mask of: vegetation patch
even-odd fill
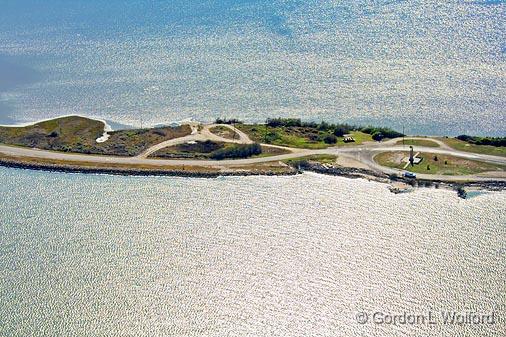
[[[413,166],[409,165],[405,170],[416,173],[430,174],[447,175],[469,175],[492,171],[506,171],[506,166],[465,159],[454,156],[441,154],[422,153],[418,156],[424,159],[420,162],[422,163]],[[383,166],[401,169],[404,169],[406,162],[402,160],[410,155],[408,152],[386,152],[376,155],[374,159],[377,163]]]
[[[338,157],[334,155],[323,154],[321,155],[313,155],[297,158],[284,160],[283,162],[293,167],[304,166],[304,164],[308,163],[309,162],[315,162],[323,164],[335,164]]]
[[[234,139],[239,139],[239,135],[236,132],[229,128],[224,126],[216,126],[209,129],[210,132],[220,137],[233,140]]]
[[[380,127],[375,127],[369,126],[367,127],[361,128],[361,131],[365,133],[370,134],[373,140],[378,141],[380,141],[386,138],[390,138],[391,139],[401,137],[405,135],[401,133],[394,130],[390,128]]]
[[[124,130],[109,132],[109,140],[103,143],[97,143],[96,139],[102,136],[104,129],[104,124],[99,121],[77,116],[70,116],[51,120],[24,127],[0,127],[0,143],[57,151],[90,154],[126,156],[134,156],[156,144],[168,140],[185,136],[191,134],[191,128],[186,125],[175,127],[166,127],[147,129]]]
[[[480,145],[486,145],[498,147],[506,147],[506,137],[484,137],[472,136],[464,135],[460,135],[456,137],[456,139],[467,142],[471,144]]]
[[[506,146],[502,146],[498,147],[499,146],[485,145],[480,145],[457,139],[458,138],[441,138],[441,140],[454,149],[461,151],[498,156],[506,157]]]
[[[171,127],[166,127],[147,129],[123,130],[111,132],[109,140],[103,143],[97,143],[90,149],[85,149],[83,153],[92,153],[109,155],[132,156],[138,155],[152,146],[165,141],[186,136],[191,134],[191,128],[187,125],[181,125],[183,126]]]
[[[209,159],[212,153],[216,151],[225,147],[225,143],[221,142],[216,142],[208,140],[206,141],[200,141],[181,144],[176,145],[164,148],[157,151],[150,155],[149,157],[157,158],[170,159]]]
[[[416,146],[425,147],[439,147],[439,144],[429,139],[406,139],[403,141],[404,140],[400,140],[395,144],[398,145]]]
[[[372,136],[361,131],[360,128],[346,124],[331,124],[324,122],[319,123],[311,122],[303,122],[299,119],[283,118],[267,119],[266,124],[240,124],[235,127],[249,135],[250,138],[257,142],[262,143],[290,147],[312,149],[322,149],[331,146],[345,145],[344,139],[345,135],[349,135],[356,141],[348,144],[360,144],[365,141],[369,141],[373,140]]]
[[[98,138],[101,137],[104,131],[104,124],[98,121],[76,116],[64,117],[42,122],[32,125],[21,127],[0,127],[0,142],[5,144],[52,150],[62,149],[66,146],[70,147],[89,146]]]
[[[246,158],[262,154],[262,149],[259,143],[255,143],[253,144],[237,144],[229,145],[223,148],[218,150],[211,153],[210,158],[216,160],[231,159],[235,159]]]
[[[208,140],[201,142],[194,142],[176,145],[159,150],[149,156],[154,158],[175,159],[211,159],[215,160],[248,158],[249,157],[262,155],[262,147],[258,144],[241,144],[218,142]]]
[[[231,125],[236,124],[242,124],[243,122],[241,120],[233,118],[229,119],[225,118],[217,118],[215,121],[216,124],[227,124]]]

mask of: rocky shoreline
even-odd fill
[[[25,163],[7,159],[0,158],[0,166],[21,169],[45,171],[68,173],[99,174],[104,174],[130,176],[170,176],[196,178],[215,178],[223,176],[288,176],[302,173],[296,170],[280,172],[269,170],[254,170],[248,171],[244,170],[236,171],[194,171],[174,169],[176,170],[151,169],[147,170],[143,169],[127,168],[105,168],[54,164],[38,163]]]
[[[457,191],[460,197],[465,198],[464,188],[469,189],[475,189],[491,191],[501,191],[506,190],[506,182],[502,181],[462,182],[450,182],[434,180],[416,179],[411,179],[398,176],[389,175],[371,170],[356,168],[339,167],[320,164],[321,163],[306,162],[299,166],[302,171],[308,171],[322,174],[340,176],[357,179],[362,178],[383,183],[392,184],[390,189],[392,193],[399,193],[408,192],[410,188],[444,188]],[[401,183],[405,187],[395,187],[393,183]]]
[[[345,177],[353,179],[365,179],[383,183],[390,184],[390,191],[394,194],[408,192],[414,188],[444,188],[457,191],[459,195],[464,198],[466,197],[465,189],[475,189],[491,191],[499,191],[506,190],[506,182],[502,181],[472,182],[456,182],[454,183],[434,180],[412,179],[397,176],[393,176],[372,170],[357,168],[350,168],[312,162],[299,163],[296,167],[291,166],[291,170],[281,171],[276,171],[267,169],[263,170],[210,171],[196,171],[176,169],[172,170],[162,169],[151,169],[92,167],[59,164],[39,163],[27,163],[5,158],[0,158],[0,166],[22,169],[69,173],[98,174],[122,175],[125,176],[167,176],[197,178],[215,178],[227,176],[293,176],[307,171],[321,174]]]

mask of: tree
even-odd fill
[[[373,140],[377,141],[381,141],[384,137],[384,135],[380,132],[374,132],[372,135]]]
[[[337,142],[337,137],[335,135],[331,134],[327,135],[323,139],[326,144],[336,144]]]
[[[344,128],[346,127],[341,126],[337,126],[334,130],[333,134],[337,137],[342,137],[349,131]]]

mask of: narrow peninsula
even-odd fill
[[[0,126],[0,165],[37,169],[86,172],[99,172],[120,174],[169,175],[212,177],[223,175],[291,175],[306,170],[322,173],[365,178],[388,182],[398,182],[410,185],[429,185],[441,183],[493,186],[503,189],[506,183],[506,138],[459,136],[455,138],[408,136],[388,128],[355,126],[347,124],[304,122],[299,119],[287,118],[268,119],[265,123],[248,124],[232,119],[217,119],[215,123],[205,124],[196,122],[139,129],[111,130],[104,122],[80,116],[66,116],[23,126]]]

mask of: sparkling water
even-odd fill
[[[454,191],[421,188],[409,194],[392,194],[384,184],[359,180],[310,174],[286,177],[231,177],[215,179],[199,179],[156,177],[129,177],[36,172],[0,168],[0,192],[3,201],[0,205],[0,336],[332,336],[501,336],[505,329],[505,282],[506,192],[485,193],[467,200],[460,199]],[[422,314],[469,310],[484,314],[494,311],[501,320],[492,325],[446,325],[439,321],[435,324],[399,325],[357,322],[357,313]]]
[[[61,1],[2,0],[0,4],[0,82],[0,122],[25,122],[47,117],[74,113],[105,118],[122,124],[149,125],[191,117],[208,122],[218,117],[235,117],[248,121],[263,121],[266,117],[279,116],[390,126],[409,133],[451,135],[466,133],[504,136],[506,129],[505,115],[506,93],[505,33],[506,5],[504,1],[418,1],[225,0],[199,1],[193,0],[151,1],[87,0]],[[23,80],[9,79],[1,62],[25,68]]]

